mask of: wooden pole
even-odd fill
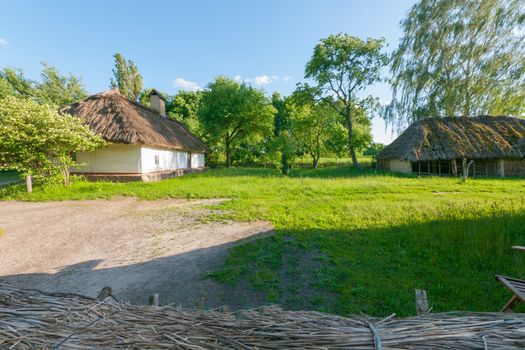
[[[454,158],[452,159],[451,160],[451,168],[452,174],[455,178],[457,175],[457,166],[456,159]]]
[[[159,306],[159,295],[158,293],[154,293],[149,299],[149,304],[152,306]]]
[[[97,301],[98,300],[102,301],[111,296],[112,292],[112,288],[108,286],[106,286],[102,288],[97,297]]]
[[[504,159],[500,159],[498,160],[499,172],[499,176],[502,178],[506,177],[505,176],[505,163]]]
[[[430,309],[427,297],[426,291],[424,290],[416,289],[415,291],[416,303],[416,307],[417,315],[421,315],[429,312]]]
[[[26,178],[26,188],[28,193],[32,193],[33,189],[32,191],[32,179],[31,175],[27,175]]]

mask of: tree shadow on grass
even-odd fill
[[[469,220],[443,220],[374,229],[358,230],[319,229],[305,230],[301,229],[280,231],[278,236],[259,240],[234,248],[223,267],[213,276],[224,282],[249,281],[252,287],[265,293],[267,298],[290,309],[300,308],[317,310],[344,315],[364,313],[379,316],[385,316],[394,313],[401,316],[415,315],[414,289],[426,289],[434,311],[466,310],[477,311],[498,311],[511,294],[493,278],[496,273],[525,278],[525,256],[521,257],[511,251],[512,244],[525,244],[525,215],[501,215]],[[295,259],[295,266],[286,262]],[[303,253],[297,254],[298,247],[302,249]]]

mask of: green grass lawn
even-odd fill
[[[220,169],[155,183],[131,183],[125,184],[76,182],[68,188],[59,187],[37,188],[33,194],[23,193],[23,184],[0,189],[0,199],[49,200],[104,198],[115,196],[135,196],[146,199],[168,198],[233,198],[218,207],[227,214],[217,214],[214,219],[269,220],[276,226],[276,235],[245,244],[233,249],[224,266],[211,273],[210,277],[227,284],[257,290],[268,302],[278,302],[290,308],[308,308],[345,315],[362,312],[377,316],[390,314],[411,315],[415,313],[414,288],[426,289],[434,311],[463,310],[497,311],[510,295],[494,278],[495,272],[525,278],[525,259],[509,249],[514,244],[525,244],[525,181],[518,179],[469,179],[465,184],[451,178],[418,178],[381,173],[369,169],[361,172],[349,167],[295,170],[289,178],[281,176],[273,169]]]

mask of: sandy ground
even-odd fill
[[[223,286],[202,277],[205,272],[213,270],[220,266],[231,246],[247,239],[273,233],[273,228],[268,222],[234,223],[202,222],[202,218],[211,212],[202,205],[213,205],[221,200],[178,200],[144,201],[133,199],[50,202],[46,203],[0,202],[0,262],[0,281],[20,287],[35,288],[51,292],[72,292],[95,297],[103,286],[111,286],[116,297],[135,303],[147,303],[149,295],[159,292],[162,304],[172,303],[185,307],[214,307],[224,304],[224,294],[229,291]]]

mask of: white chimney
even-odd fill
[[[165,104],[165,100],[163,96],[157,91],[154,89],[149,93],[150,103],[150,107],[161,115],[162,117],[166,118]]]

